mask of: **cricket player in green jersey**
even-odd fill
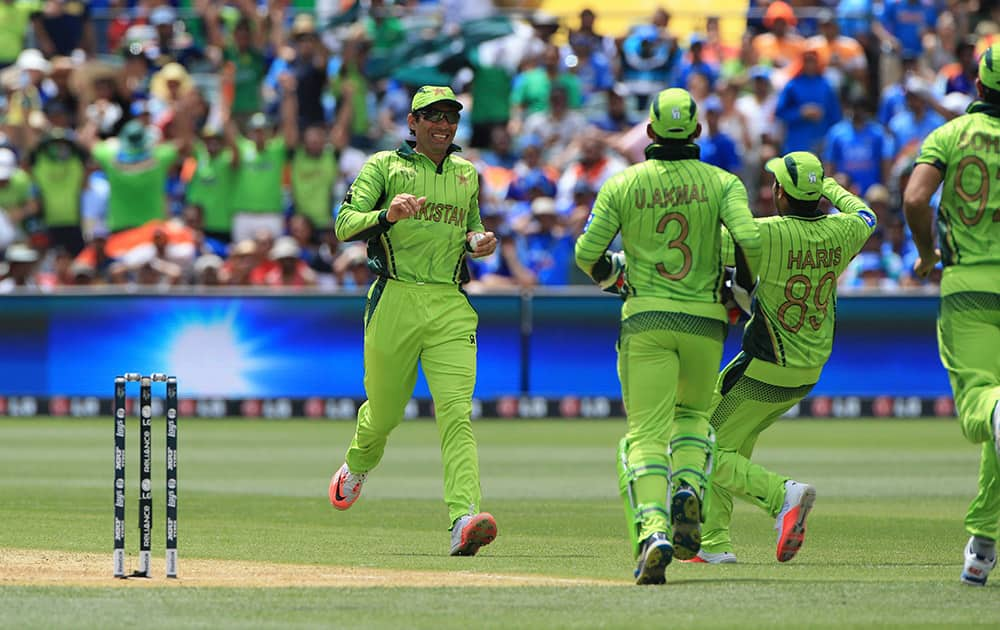
[[[745,307],[752,315],[744,331],[741,352],[719,373],[711,419],[718,447],[700,552],[693,562],[736,563],[730,532],[734,495],[757,505],[776,518],[778,562],[785,562],[793,558],[804,541],[806,519],[817,494],[813,487],[768,470],[749,461],[759,435],[811,391],[831,353],[834,338],[837,279],[875,230],[876,216],[863,201],[840,186],[832,177],[824,177],[821,161],[809,152],[794,152],[768,161],[764,168],[774,174],[773,195],[777,216],[757,219],[761,241],[759,276],[752,308],[748,292]],[[725,264],[740,267],[736,245],[727,234],[722,234]],[[841,212],[826,214],[819,207],[820,197],[825,197]]]
[[[904,210],[919,256],[914,268],[916,275],[926,277],[939,261],[944,264],[937,332],[941,360],[948,373],[963,434],[970,442],[982,444],[977,495],[966,512],[965,527],[970,536],[964,552],[963,584],[983,586],[996,562],[996,541],[1000,532],[1000,303],[1000,113],[1000,45],[994,44],[980,58],[976,85],[980,99],[970,105],[965,115],[955,118],[932,132],[924,141],[904,195]],[[935,249],[930,199],[941,184],[942,194],[937,214],[937,237],[940,249]]]
[[[622,318],[618,346],[618,370],[629,428],[618,449],[619,479],[633,552],[639,562],[635,574],[637,584],[663,584],[665,568],[673,558],[690,559],[699,551],[703,501],[709,481],[714,443],[708,422],[713,386],[721,358],[728,317],[721,300],[722,274],[720,222],[728,227],[753,267],[759,255],[759,234],[748,207],[746,189],[736,176],[699,160],[699,148],[692,142],[700,134],[695,101],[686,90],[675,88],[661,91],[651,104],[647,134],[653,142],[645,149],[646,160],[623,171],[601,187],[586,229],[576,244],[576,263],[604,289],[615,285],[624,271]],[[606,249],[621,231],[624,252],[611,252]]]
[[[478,206],[478,175],[472,163],[455,155],[454,139],[462,106],[449,87],[423,86],[414,96],[407,122],[415,138],[394,151],[377,152],[366,162],[347,194],[334,226],[340,241],[367,240],[369,266],[378,276],[369,291],[364,317],[364,383],[368,399],[359,409],[355,436],[347,452],[346,461],[330,481],[329,496],[334,508],[346,510],[357,500],[367,474],[380,463],[389,434],[402,421],[406,404],[412,395],[420,362],[434,401],[444,469],[444,493],[452,529],[450,555],[472,555],[495,539],[498,530],[493,515],[479,511],[481,496],[477,448],[471,425],[472,397],[475,383],[477,315],[459,285],[469,279],[464,256],[482,257],[494,253],[497,242],[493,232],[484,232]]]

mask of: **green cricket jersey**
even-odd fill
[[[823,179],[823,193],[840,212],[805,218],[791,215],[761,218],[755,221],[759,227],[762,249],[758,270],[759,280],[753,314],[744,331],[743,351],[755,358],[790,368],[821,368],[829,358],[834,338],[837,279],[876,228],[876,216],[863,201],[840,186],[830,176]],[[724,234],[723,247],[726,263],[732,265],[735,261],[733,241]]]
[[[467,231],[483,231],[478,202],[479,188],[477,171],[470,162],[454,154],[455,145],[438,167],[426,156],[415,151],[409,140],[396,150],[378,152],[367,161],[348,191],[336,220],[336,235],[342,241],[367,240],[369,265],[378,275],[407,282],[451,284],[467,281],[467,268],[464,262]],[[391,224],[386,217],[388,205],[401,192],[427,198],[422,211],[413,217]]]
[[[332,201],[331,196],[339,171],[336,153],[332,147],[325,147],[319,156],[313,158],[303,149],[296,150],[291,162],[291,189],[296,211],[308,217],[316,228],[327,229],[333,224]]]
[[[186,191],[187,202],[200,205],[203,210],[203,228],[211,232],[230,232],[232,223],[231,201],[234,194],[234,184],[237,174],[233,167],[233,150],[227,147],[213,157],[202,142],[196,142],[194,150],[196,161],[196,167]]]
[[[107,227],[114,231],[140,226],[153,219],[163,219],[166,215],[166,185],[169,171],[179,155],[177,148],[171,144],[161,144],[156,146],[147,154],[135,158],[119,150],[120,145],[116,138],[98,144],[92,151],[92,156],[105,173],[110,185],[110,197],[107,216]]]
[[[576,244],[577,265],[597,281],[607,276],[604,254],[617,233],[621,231],[626,259],[626,271],[629,294],[626,304],[634,299],[656,298],[689,303],[685,306],[664,305],[659,310],[679,309],[717,319],[726,319],[720,304],[722,273],[720,222],[725,224],[740,244],[754,270],[761,250],[758,231],[748,207],[746,190],[739,179],[726,171],[700,161],[698,147],[694,145],[675,147],[653,144],[646,148],[646,161],[632,166],[610,179],[601,187],[586,228]],[[700,303],[709,308],[691,310],[691,303]]]
[[[923,142],[916,162],[934,165],[942,174],[942,195],[937,217],[937,230],[945,273],[942,283],[942,295],[965,291],[998,291],[997,267],[1000,263],[1000,107],[977,101],[969,107],[968,114],[957,117],[933,131]]]

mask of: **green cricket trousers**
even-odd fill
[[[346,462],[351,471],[360,473],[374,469],[382,458],[388,437],[402,420],[416,382],[419,361],[434,402],[444,473],[444,498],[449,510],[450,524],[463,515],[478,512],[481,496],[477,447],[471,426],[472,397],[476,378],[476,332],[478,316],[465,295],[455,284],[422,284],[380,278],[370,287],[365,313],[364,357],[366,401],[359,410],[355,435],[347,452]]]
[[[1000,464],[993,441],[992,415],[1000,397],[1000,293],[968,291],[942,296],[938,321],[938,338],[941,360],[948,373],[963,434],[972,443],[982,443],[977,495],[969,506],[965,520],[966,531],[971,535],[997,540],[1000,535]]]
[[[753,358],[741,352],[718,374],[711,423],[716,432],[717,450],[709,501],[702,533],[702,549],[709,553],[733,552],[730,530],[734,495],[748,501],[764,510],[773,518],[780,510],[784,500],[784,483],[788,478],[751,462],[750,458],[760,434],[810,392],[820,375],[822,368],[789,368]]]

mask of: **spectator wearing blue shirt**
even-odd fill
[[[826,134],[832,126],[841,120],[842,116],[839,98],[832,86],[822,74],[823,70],[815,49],[807,48],[802,54],[800,68],[780,92],[776,108],[776,118],[783,122],[786,130],[784,143],[781,152],[806,151],[820,154],[819,147]]]
[[[658,28],[653,25],[641,25],[634,28],[622,43],[622,74],[623,80],[637,99],[637,107],[641,110],[647,107],[650,96],[659,92],[665,84],[670,84],[673,75],[677,72],[681,53],[675,40],[669,40],[661,35]]]
[[[741,166],[741,159],[738,153],[735,141],[719,129],[719,122],[723,107],[721,101],[718,96],[713,94],[708,97],[703,104],[707,129],[708,130],[695,141],[701,149],[701,160],[730,172],[738,174]]]
[[[906,107],[903,111],[897,114],[890,120],[889,129],[893,135],[896,149],[896,157],[916,151],[923,140],[932,131],[946,122],[941,115],[929,107],[927,99],[934,98],[925,82],[915,77],[910,77],[904,86]]]
[[[902,75],[899,81],[885,87],[882,91],[877,117],[878,122],[887,127],[892,117],[905,109],[905,91],[903,85],[906,80],[917,73],[919,57],[911,54],[901,56]]]
[[[538,197],[531,204],[533,223],[531,231],[518,239],[518,259],[534,276],[536,285],[553,286],[561,286],[569,284],[572,269],[574,265],[574,253],[575,239],[561,224],[554,199],[550,197]]]
[[[673,87],[686,88],[689,77],[694,73],[699,73],[706,77],[710,89],[714,89],[715,82],[718,77],[718,69],[714,67],[703,59],[704,44],[708,41],[704,34],[696,32],[690,35],[688,57],[682,62],[678,76]]]
[[[837,5],[836,12],[841,33],[849,37],[862,41],[870,33],[874,15],[874,9],[872,0],[840,0]]]
[[[627,105],[629,94],[628,88],[622,83],[616,83],[613,89],[606,91],[606,110],[587,122],[604,132],[613,133],[620,133],[631,129],[640,122],[630,115]]]
[[[594,49],[595,39],[582,34],[578,35],[572,34],[569,39],[569,50],[563,54],[563,62],[565,66],[576,74],[580,81],[585,101],[593,94],[610,89],[614,82],[614,77],[611,62],[601,49]]]
[[[880,19],[872,22],[872,30],[884,43],[888,43],[896,54],[904,55],[909,54],[918,55],[923,52],[922,38],[925,33],[933,31],[938,18],[938,10],[934,0],[885,0]]]
[[[829,173],[841,172],[847,174],[856,185],[859,193],[864,194],[872,185],[887,181],[892,158],[895,152],[891,135],[880,125],[871,120],[872,113],[867,97],[855,96],[849,102],[848,119],[838,123],[831,128],[826,137],[823,158],[826,163],[825,170]]]

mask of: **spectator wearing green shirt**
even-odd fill
[[[192,138],[190,114],[199,97],[192,91],[186,95],[177,110],[172,124],[176,134],[176,140],[168,142],[157,142],[153,130],[137,120],[128,121],[118,136],[98,144],[91,149],[93,159],[105,173],[110,187],[110,194],[106,223],[109,230],[115,232],[140,226],[153,219],[161,219],[166,217],[166,186],[169,172],[182,154],[189,150]],[[87,138],[94,133],[91,128],[80,133]]]
[[[348,142],[351,113],[350,98],[338,112],[338,119],[329,132],[324,124],[314,123],[306,128],[303,134],[301,146],[291,148],[291,192],[295,213],[304,215],[317,230],[326,231],[333,229],[333,190],[340,175],[339,162],[341,152]]]
[[[40,214],[47,233],[49,247],[62,247],[75,257],[85,246],[81,225],[81,199],[87,176],[87,153],[64,129],[56,129],[44,138],[29,156],[28,161],[37,192]]]
[[[219,10],[214,3],[206,3],[204,10],[203,17],[210,44],[223,51],[224,66],[220,76],[222,93],[225,99],[229,100],[232,116],[239,124],[244,124],[252,114],[261,110],[261,84],[267,72],[267,61],[264,54],[267,44],[267,33],[261,17],[256,11],[249,13],[241,13],[232,30],[231,41],[227,41],[220,27]]]
[[[13,64],[24,47],[25,37],[31,22],[31,16],[41,10],[39,3],[28,0],[0,0],[0,69]]]
[[[22,222],[32,211],[32,189],[30,177],[26,172],[19,168],[16,156],[10,148],[0,148],[0,249],[4,249],[14,241],[23,236],[20,226]]]
[[[549,111],[550,92],[553,85],[562,85],[566,90],[569,107],[574,110],[582,106],[582,88],[578,77],[561,69],[558,49],[553,45],[547,45],[542,55],[540,64],[536,67],[525,71],[515,77],[511,95],[511,112],[512,134],[519,135],[523,119],[532,113]]]
[[[236,140],[236,132],[232,124],[223,127],[209,124],[202,129],[199,141],[195,142],[193,149],[194,168],[190,175],[186,191],[186,203],[201,207],[202,213],[202,228],[206,236],[226,244],[230,243],[232,230],[232,216],[231,203],[236,179],[240,166],[240,153]]]
[[[297,110],[297,99],[295,95],[295,77],[286,73],[279,78],[285,96],[281,104],[281,136],[274,136],[272,125],[263,113],[253,114],[248,123],[249,138],[239,141],[240,166],[232,199],[233,216],[232,239],[235,243],[251,237],[261,229],[267,230],[275,237],[284,233],[284,202],[283,173],[288,157],[290,147],[295,147],[298,141]]]

